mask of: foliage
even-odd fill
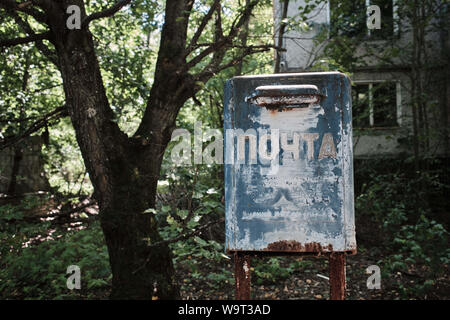
[[[210,261],[210,263],[222,263],[230,259],[224,253],[223,221],[224,211],[223,166],[218,164],[210,165],[192,163],[192,166],[174,166],[170,158],[171,151],[175,143],[171,143],[166,150],[161,172],[161,178],[158,185],[158,193],[164,199],[156,209],[161,235],[165,240],[174,239],[184,234],[189,234],[208,223],[212,223],[211,227],[199,234],[186,240],[178,241],[170,245],[174,255],[174,263],[177,269],[188,268],[194,278],[201,277],[202,261]],[[223,132],[223,90],[225,81],[235,75],[236,68],[229,68],[221,72],[204,84],[203,88],[197,95],[195,100],[188,100],[177,117],[177,127],[187,129],[191,134],[193,147],[194,139],[194,124],[199,124],[203,130],[208,129],[218,129]],[[254,10],[254,19],[250,20],[248,45],[257,45],[262,43],[260,37],[271,32],[271,11],[267,1]],[[270,52],[262,52],[244,60],[242,66],[242,74],[263,74],[271,71],[273,58]],[[221,274],[215,273],[202,276],[213,286],[219,286],[222,281],[232,282],[233,278],[229,270],[223,269]],[[232,12],[236,9],[233,2],[224,2],[225,10]],[[224,58],[230,62],[240,51],[234,50]],[[202,14],[194,13],[193,19],[201,19]],[[203,38],[200,42],[212,41],[212,38]],[[210,141],[203,141],[203,150]],[[212,36],[212,32],[204,36]]]
[[[93,189],[85,168],[84,164],[75,136],[74,131],[69,119],[66,118],[61,120],[58,124],[51,127],[49,131],[50,133],[49,145],[43,146],[42,151],[43,158],[45,162],[44,168],[50,184],[55,191],[62,194],[69,195],[91,194]]]
[[[450,236],[443,223],[439,223],[435,219],[443,219],[434,213],[439,206],[428,200],[433,195],[441,195],[437,198],[442,199],[449,186],[441,182],[440,175],[432,170],[409,174],[403,170],[382,174],[379,169],[373,169],[361,168],[357,175],[368,175],[355,202],[356,212],[358,219],[372,221],[373,226],[378,226],[380,234],[382,237],[377,240],[385,252],[385,258],[379,262],[382,267],[384,278],[391,279],[405,297],[423,297],[434,288],[435,280],[448,272],[450,253],[449,244]],[[406,286],[400,282],[396,283],[394,275],[398,272],[418,278],[413,285]],[[445,176],[441,169],[436,170]]]
[[[214,178],[212,169],[205,166],[198,166],[196,171],[192,172],[189,168],[178,168],[166,174],[168,186],[167,194],[178,195],[170,201],[159,208],[157,218],[161,227],[160,232],[163,239],[168,240],[174,239],[184,234],[191,233],[206,223],[218,221],[224,216],[224,206],[222,202],[223,187],[218,177]],[[171,245],[174,253],[174,263],[189,263],[189,260],[196,258],[204,257],[213,261],[226,258],[223,253],[223,245],[212,239],[202,239],[207,237],[207,230],[205,230],[204,235],[199,234],[185,241],[180,241],[176,242]]]
[[[292,276],[294,272],[309,272],[311,271],[307,268],[312,266],[313,262],[306,260],[302,261],[294,260],[291,257],[286,264],[286,258],[280,257],[271,257],[267,259],[255,259],[251,261],[256,265],[252,269],[254,272],[254,276],[256,284],[260,285],[265,284],[274,284],[285,280]]]
[[[7,205],[0,206],[0,298],[5,299],[65,299],[98,298],[105,297],[110,285],[111,277],[108,255],[101,229],[98,222],[94,222],[87,227],[78,228],[74,227],[68,230],[51,227],[49,221],[39,223],[29,222],[26,218],[30,216],[30,209],[34,209],[46,203],[48,199],[40,197],[28,197],[17,206]],[[78,265],[81,270],[81,290],[69,290],[66,285],[67,278],[66,271],[69,265]]]
[[[433,289],[434,279],[438,278],[447,269],[450,262],[450,249],[448,248],[449,234],[442,225],[421,215],[419,221],[414,225],[404,225],[393,239],[393,243],[398,253],[391,255],[387,260],[386,264],[387,268],[393,272],[399,271],[407,273],[416,266],[416,272],[420,275],[421,279],[412,286],[408,287],[400,285],[401,292],[405,296],[415,294],[419,296],[423,296],[429,291]]]

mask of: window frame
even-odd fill
[[[398,128],[402,126],[402,118],[403,112],[402,107],[402,103],[401,80],[356,80],[352,82],[355,85],[368,85],[369,114],[369,127],[357,127],[357,129],[393,129]],[[374,122],[374,117],[373,94],[373,85],[381,83],[389,83],[387,82],[395,83],[395,94],[396,100],[395,104],[396,108],[396,120],[397,126],[376,126]]]

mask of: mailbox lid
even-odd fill
[[[309,252],[356,251],[353,198],[352,142],[350,81],[345,75],[337,72],[328,72],[235,77],[227,82],[225,90],[225,189],[226,211],[226,248],[230,251]],[[239,150],[250,158],[252,139],[239,139],[240,133],[255,133],[257,145],[265,134],[271,134],[278,130],[280,147],[278,172],[270,174],[271,166],[263,163],[258,154],[257,161],[239,161]],[[306,105],[279,104],[279,97],[289,97],[285,101],[292,101],[287,90],[302,95],[320,96],[319,101]],[[254,98],[270,92],[276,97],[274,107],[258,105]],[[292,152],[287,152],[282,148],[283,142],[292,143],[299,138],[297,160]]]

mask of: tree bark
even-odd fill
[[[174,279],[174,272],[171,253],[167,245],[149,248],[149,244],[162,241],[158,232],[155,217],[150,213],[143,213],[147,209],[153,207],[161,162],[165,147],[170,138],[158,142],[129,138],[119,129],[109,104],[103,84],[91,34],[88,29],[74,30],[66,30],[63,12],[65,5],[47,2],[45,8],[50,16],[49,22],[52,33],[52,41],[56,49],[65,93],[67,109],[72,122],[85,164],[94,187],[94,195],[99,204],[101,224],[108,249],[113,278],[111,299],[172,299],[178,297],[178,292]],[[155,135],[159,137],[167,136],[155,130]],[[80,1],[80,8],[84,7]]]
[[[280,24],[278,32],[278,41],[277,43],[278,47],[282,48],[283,44],[283,39],[285,31],[286,25],[286,24],[283,20],[287,18],[288,8],[289,4],[289,0],[283,0],[285,1],[280,1],[280,8],[282,5],[282,14],[280,18]],[[280,51],[276,51],[276,57],[274,69],[274,73],[280,73],[281,65],[280,67],[281,59],[281,55]]]
[[[59,44],[57,49],[60,57],[61,70],[68,109],[85,163],[94,186],[95,196],[99,203],[101,224],[108,249],[113,277],[111,298],[120,299],[150,299],[155,296],[162,299],[177,298],[177,291],[174,282],[174,271],[170,252],[167,246],[149,249],[148,244],[161,241],[153,214],[143,214],[145,210],[154,206],[158,176],[164,150],[162,145],[150,147],[128,138],[118,129],[109,108],[99,70],[97,60],[92,50],[93,46],[90,34],[83,30],[74,47],[69,47]],[[79,46],[78,43],[86,43],[86,46]]]

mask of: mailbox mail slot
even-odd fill
[[[295,107],[302,107],[319,102],[321,94],[316,86],[312,85],[273,85],[269,86],[260,86],[255,89],[255,95],[249,99],[252,103],[269,108],[284,106]]]
[[[225,90],[225,166],[226,250],[231,251],[272,252],[310,252],[314,253],[331,252],[356,253],[353,194],[352,141],[350,80],[339,72],[284,74],[235,77],[227,82]]]

